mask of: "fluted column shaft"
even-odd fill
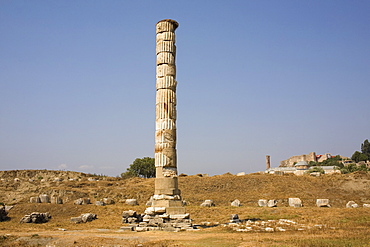
[[[177,177],[177,164],[176,141],[176,88],[177,84],[176,79],[176,67],[175,60],[176,56],[175,35],[175,29],[179,26],[176,21],[166,19],[157,23],[156,28],[156,83],[156,122],[155,145],[155,156],[156,178],[171,177]]]

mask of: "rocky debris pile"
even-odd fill
[[[7,220],[8,218],[7,213],[8,215],[8,213],[4,205],[0,205],[0,222],[3,221]]]
[[[290,208],[291,207],[302,207],[303,205],[301,199],[297,198],[289,198],[288,200]]]
[[[80,198],[76,200],[75,199],[74,204],[79,205],[84,205],[91,204],[90,199],[91,198]]]
[[[137,214],[137,212],[132,210],[127,211],[123,211],[122,216],[122,223],[129,225],[121,228],[123,230],[131,230],[139,232],[144,231],[177,231],[194,229],[192,225],[191,220],[189,214],[169,215],[165,213],[165,207],[164,211],[158,207],[152,208],[147,208],[144,214]]]
[[[77,223],[76,224],[80,223],[84,223],[93,221],[93,220],[97,219],[97,215],[96,214],[88,213],[84,213],[77,217],[71,217],[70,221],[73,223]]]
[[[134,223],[138,223],[142,221],[142,219],[143,215],[139,214],[136,213],[138,212],[131,210],[127,210],[129,211],[123,211],[122,216],[122,223],[127,223],[131,224]]]
[[[51,216],[49,212],[44,213],[34,212],[28,215],[25,215],[20,221],[20,223],[44,223],[48,222],[51,218]]]
[[[204,207],[211,207],[215,206],[214,202],[211,200],[206,200],[199,206]]]
[[[317,207],[331,207],[329,203],[329,199],[317,199],[316,202]]]
[[[295,231],[299,231],[313,229],[321,229],[327,227],[324,225],[318,225],[310,226],[302,224],[298,224],[297,222],[290,220],[286,219],[272,220],[262,221],[258,219],[241,220],[236,216],[232,214],[230,222],[232,223],[222,224],[223,228],[224,227],[230,228],[235,231],[242,232],[276,232]]]

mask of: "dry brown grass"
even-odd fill
[[[209,177],[188,176],[179,178],[179,185],[184,198],[188,203],[187,209],[196,225],[203,222],[220,223],[228,222],[230,214],[238,214],[241,219],[254,218],[269,220],[285,218],[310,226],[323,225],[321,229],[313,228],[309,230],[266,233],[262,232],[235,232],[221,226],[203,229],[195,232],[121,232],[121,214],[123,210],[134,209],[140,213],[144,212],[146,200],[153,194],[154,179],[138,179],[122,180],[114,178],[93,182],[87,181],[86,177],[82,177],[82,181],[46,182],[35,181],[30,183],[24,179],[16,183],[8,176],[8,182],[0,182],[0,202],[16,205],[9,213],[10,220],[0,223],[0,246],[164,246],[310,246],[314,247],[325,246],[370,246],[370,208],[346,209],[345,202],[353,200],[360,204],[370,202],[370,187],[369,174],[358,174],[312,177],[281,176],[253,174],[240,177],[229,175]],[[64,205],[50,204],[28,204],[29,197],[38,195],[43,193],[62,196],[67,201]],[[44,224],[20,224],[19,221],[24,215],[35,211],[52,213],[52,220]],[[86,205],[74,205],[72,201],[82,196],[89,197],[94,201],[109,196],[116,200],[117,204],[104,206]],[[97,220],[84,224],[71,224],[69,218],[88,212],[98,214]],[[257,208],[257,199],[279,199],[278,208]],[[300,197],[306,207],[300,208],[287,208],[287,197]],[[332,208],[317,208],[314,201],[318,198],[327,198],[331,200]],[[128,206],[121,202],[127,198],[138,198],[140,206]],[[198,206],[206,199],[213,199],[217,207],[206,208]],[[238,199],[244,204],[238,208],[229,206],[234,199]]]

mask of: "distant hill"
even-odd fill
[[[229,205],[232,200],[239,199],[244,206],[255,206],[259,199],[278,199],[278,206],[287,205],[287,198],[292,197],[300,197],[306,206],[314,206],[317,198],[329,198],[333,207],[345,207],[346,202],[353,200],[359,203],[370,203],[370,173],[358,173],[346,174],[326,175],[318,177],[288,175],[250,174],[243,176],[237,176],[228,174],[209,177],[191,176],[179,177],[179,187],[182,192],[183,199],[187,201],[188,205],[198,205],[206,199],[212,199],[216,205],[225,206]],[[123,202],[129,198],[136,198],[142,205],[154,194],[154,178],[148,179],[138,178],[124,179],[113,177],[107,177],[68,171],[32,170],[15,170],[13,171],[0,171],[0,202],[7,204],[12,204],[28,202],[30,197],[45,194],[52,196],[61,196],[66,204],[81,197],[89,197],[93,202],[106,197],[111,197],[117,202]]]

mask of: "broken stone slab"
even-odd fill
[[[301,207],[303,206],[302,203],[301,199],[297,198],[289,198],[288,201],[290,207]]]
[[[267,202],[267,207],[277,207],[277,203],[278,201],[274,199],[272,199]]]
[[[138,205],[137,199],[126,199],[125,203],[128,205],[134,206]]]
[[[268,203],[268,200],[264,199],[259,199],[258,202],[258,206],[262,207],[266,207]]]
[[[199,206],[204,207],[211,207],[215,206],[214,202],[211,200],[206,200]]]
[[[166,212],[166,207],[149,207],[145,210],[144,214],[152,215],[157,214],[162,214]]]
[[[316,202],[317,207],[331,207],[329,203],[329,199],[317,199]]]
[[[243,205],[241,203],[240,200],[236,199],[235,199],[232,203],[231,201],[231,206],[235,207],[239,207]]]
[[[349,201],[348,203],[347,201],[346,208],[357,208],[360,206],[358,204],[353,201]]]
[[[20,221],[20,223],[44,223],[48,222],[51,218],[51,216],[49,212],[44,213],[34,212],[28,215],[25,215]]]
[[[41,201],[39,197],[38,196],[36,197],[30,197],[30,203],[41,203]]]
[[[79,215],[81,216],[75,217],[71,217],[70,221],[73,223],[77,223],[75,224],[82,223],[91,222],[93,220],[97,219],[97,215],[95,214],[90,213],[87,213],[83,214]]]

